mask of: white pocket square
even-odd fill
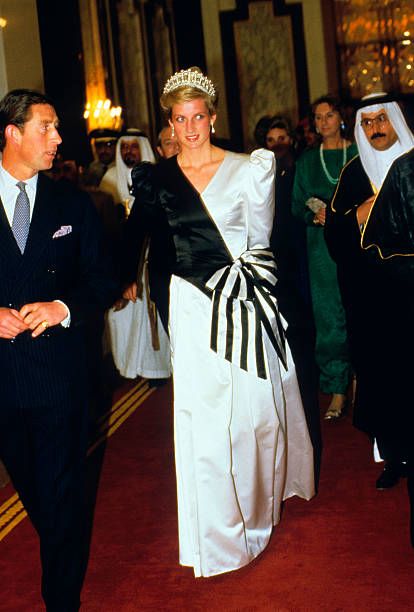
[[[54,233],[52,237],[54,239],[59,238],[68,234],[72,232],[72,227],[71,225],[67,225],[65,226],[61,226],[61,228]]]

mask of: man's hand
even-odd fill
[[[122,295],[123,298],[131,301],[136,302],[137,296],[137,284],[138,283],[134,282],[133,283],[126,287]]]
[[[37,337],[49,327],[59,325],[66,317],[68,313],[67,309],[61,302],[36,302],[38,303],[26,304],[20,310],[20,314],[28,328],[32,330],[32,337]]]
[[[20,313],[16,310],[2,307],[0,310],[0,338],[8,339],[12,339],[21,333],[29,329],[28,325],[24,322],[23,318]]]
[[[357,220],[359,225],[364,225],[368,217],[369,213],[371,209],[376,196],[374,195],[373,195],[362,203],[362,204],[358,206],[357,211]]]

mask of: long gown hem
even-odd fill
[[[268,541],[263,549],[262,549],[255,555],[250,556],[248,560],[233,567],[226,568],[226,569],[222,567],[217,569],[211,569],[207,572],[196,572],[193,564],[189,563],[188,564],[180,561],[180,565],[184,567],[189,567],[194,569],[194,578],[210,578],[231,572],[236,571],[248,565],[255,559],[260,556],[263,552],[264,548],[266,548],[269,542]]]

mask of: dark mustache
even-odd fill
[[[386,135],[382,133],[378,132],[374,133],[371,137],[371,141],[372,140],[379,138],[387,136]]]

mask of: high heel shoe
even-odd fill
[[[346,409],[346,396],[341,394],[333,394],[330,404],[324,416],[324,420],[337,420],[343,416],[344,416]]]

